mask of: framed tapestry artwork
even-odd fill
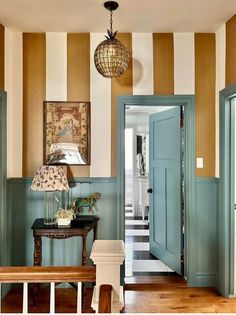
[[[57,164],[80,165],[90,165],[90,102],[72,102],[50,101],[44,101],[44,164]]]

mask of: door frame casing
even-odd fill
[[[219,233],[218,237],[219,245],[219,267],[218,288],[221,294],[226,297],[230,296],[234,296],[234,277],[235,251],[234,247],[235,243],[234,236],[235,231],[234,206],[234,196],[235,180],[234,175],[235,163],[232,158],[235,158],[234,152],[235,146],[235,139],[233,130],[235,126],[235,109],[232,108],[231,103],[231,99],[236,96],[236,83],[219,92],[220,132],[220,196],[219,219]]]
[[[171,95],[157,96],[150,95],[138,96],[118,96],[117,119],[117,195],[117,207],[118,239],[125,239],[125,167],[125,147],[124,142],[125,120],[125,106],[184,106],[185,118],[185,224],[185,241],[184,254],[185,258],[184,269],[184,274],[190,286],[194,284],[195,280],[196,260],[196,224],[195,201],[195,99],[194,95]]]

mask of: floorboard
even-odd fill
[[[220,296],[216,289],[212,288],[192,288],[188,287],[186,281],[180,276],[175,275],[173,276],[161,276],[153,277],[145,276],[132,277],[126,278],[125,291],[125,307],[122,313],[235,313],[236,309],[236,299],[227,299]]]

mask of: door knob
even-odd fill
[[[152,193],[153,192],[152,188],[148,188],[147,191],[147,193]]]

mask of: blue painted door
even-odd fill
[[[181,138],[180,115],[180,106],[168,110],[151,115],[149,120],[150,148],[150,188],[152,188],[152,192],[150,195],[150,252],[164,263],[170,268],[181,275]]]

